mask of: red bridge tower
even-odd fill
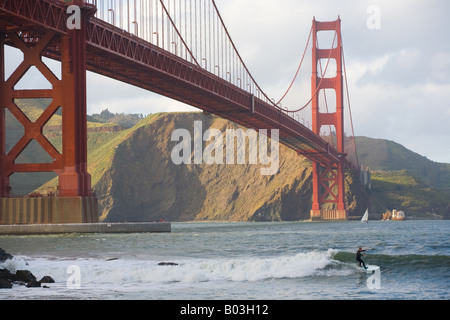
[[[320,136],[321,126],[334,126],[336,134],[337,151],[341,153],[343,160],[345,156],[344,151],[344,129],[343,106],[343,89],[341,23],[340,18],[335,21],[329,22],[319,22],[313,19],[312,68],[312,79],[311,83],[312,101],[312,131],[316,134]],[[332,165],[323,165],[317,162],[313,162],[313,201],[311,213],[311,219],[332,219],[334,220],[339,219],[346,220],[348,217],[345,202],[345,165],[344,161],[340,161]],[[325,112],[319,109],[319,95],[322,90],[331,90],[335,90],[336,102],[336,110],[333,112]],[[334,60],[336,64],[336,76],[331,78],[327,77],[321,78],[318,74],[318,66],[321,59]],[[333,43],[333,47],[329,49],[318,49],[317,33],[322,31],[335,31]]]
[[[65,34],[37,25],[23,27],[20,23],[8,31],[0,31],[0,224],[57,223],[73,223],[98,222],[97,200],[91,189],[90,175],[87,170],[86,71],[86,20],[95,13],[95,8],[85,4],[84,1],[78,0],[68,4],[77,4],[81,9],[80,20],[80,28],[67,29]],[[59,178],[58,190],[54,196],[40,197],[15,197],[11,196],[10,177],[15,172],[55,172]],[[62,151],[61,154],[43,134],[43,128],[60,107],[62,111]],[[32,66],[36,67],[53,87],[49,89],[18,90],[14,87]],[[14,99],[32,99],[34,98],[51,98],[52,102],[35,121],[30,120],[16,104]],[[15,163],[22,151],[34,140],[48,153],[52,160],[50,163]],[[5,121],[5,110],[7,110],[20,122],[24,129],[24,134],[7,153],[5,139],[6,132]],[[5,63],[4,48],[6,44],[16,47],[23,53],[23,61],[13,72],[9,78],[5,79],[4,67]],[[53,73],[42,61],[42,56],[50,51],[59,56],[61,63],[61,79],[57,78]]]

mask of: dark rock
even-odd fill
[[[26,286],[27,288],[36,287],[41,287],[41,283],[35,280],[34,281],[28,282]]]
[[[177,263],[169,262],[161,262],[157,264],[159,265],[157,266],[178,266],[178,265]]]
[[[13,256],[7,253],[1,248],[0,249],[0,262],[3,262],[7,260],[8,259],[12,259],[13,257]]]
[[[17,270],[16,274],[12,274],[11,272],[6,269],[0,269],[0,289],[5,288],[12,288],[13,285],[23,285],[28,288],[37,287],[41,287],[41,283],[55,283],[55,281],[52,277],[48,276],[44,276],[40,281],[37,281],[35,276],[28,270]],[[49,288],[46,285],[45,287]]]
[[[0,279],[0,289],[7,289],[12,288],[12,284],[9,280],[5,279]]]
[[[0,279],[3,280],[15,281],[15,275],[10,272],[9,270],[5,269],[0,269]]]
[[[52,277],[48,276],[45,276],[38,282],[42,284],[43,283],[55,283],[54,279]]]
[[[17,270],[15,277],[15,280],[18,281],[22,281],[27,283],[31,282],[36,281],[36,277],[28,270]]]

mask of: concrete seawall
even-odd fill
[[[125,222],[121,223],[78,223],[56,224],[22,224],[0,225],[0,235],[28,235],[51,234],[76,233],[158,233],[162,233],[171,232],[171,223],[167,222]]]

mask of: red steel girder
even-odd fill
[[[21,37],[24,33],[13,31],[1,34],[0,63],[4,64],[4,56],[3,52],[5,39],[23,52],[24,58],[23,62],[16,68],[8,79],[4,81],[4,69],[1,70],[0,85],[0,127],[1,131],[0,156],[0,196],[8,196],[10,192],[9,183],[9,176],[15,172],[32,172],[53,171],[57,173],[59,178],[59,196],[91,196],[91,184],[90,177],[87,170],[86,68],[86,27],[76,30],[72,30],[66,35],[60,35],[49,29],[41,38],[26,44]],[[31,121],[13,101],[18,98],[41,98],[48,97],[52,98],[52,102],[35,121]],[[47,79],[52,84],[52,89],[16,90],[15,86],[31,66],[35,66]],[[43,127],[61,106],[62,112],[62,154],[43,136]],[[9,110],[14,117],[21,123],[25,131],[23,135],[7,154],[5,148],[5,109]],[[49,163],[15,163],[18,157],[32,140],[37,141],[53,160]],[[62,74],[60,81],[41,60],[43,53],[55,40],[58,44],[60,51]]]
[[[40,89],[36,90],[16,90],[14,87],[31,66],[35,66],[47,79],[54,87],[60,87],[60,82],[48,68],[40,59],[40,54],[55,36],[55,32],[49,31],[37,44],[34,48],[29,48],[15,32],[10,32],[6,34],[9,40],[13,42],[24,54],[24,60],[16,69],[7,80],[4,80],[4,74],[1,80],[0,91],[0,107],[8,109],[11,113],[22,125],[24,129],[24,134],[8,153],[4,155],[2,150],[2,159],[3,173],[8,177],[14,172],[22,171],[25,167],[15,165],[14,162],[21,153],[34,138],[50,156],[55,161],[52,170],[58,169],[61,159],[60,154],[42,133],[43,128],[58,109],[60,102],[56,97],[35,122],[31,122],[28,118],[15,103],[13,99],[22,98],[36,98],[51,97],[54,95],[53,90]],[[1,63],[3,63],[3,56]]]
[[[34,28],[39,27],[56,31],[60,33],[67,33],[66,23],[67,15],[61,1],[41,0],[0,0],[0,11],[3,15],[7,15],[7,20],[2,19],[1,27],[9,29],[23,30],[23,27],[30,27]]]

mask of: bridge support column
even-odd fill
[[[313,203],[310,215],[312,220],[348,220],[348,215],[345,204],[345,169],[343,165],[339,164],[335,167],[324,167],[316,163],[313,163]],[[327,204],[328,208],[324,208]]]
[[[3,89],[5,86],[5,64],[4,47],[5,35],[2,33],[0,33],[0,198],[5,197],[9,195],[9,176],[6,174],[5,165],[6,134],[5,111],[5,104],[2,98],[3,94],[4,94]]]
[[[334,126],[336,143],[336,148],[341,154],[341,159],[337,159],[335,164],[329,164],[313,163],[313,201],[311,213],[311,219],[316,220],[347,220],[347,212],[345,204],[345,166],[343,161],[345,157],[344,150],[343,94],[342,59],[342,48],[340,19],[330,22],[320,22],[313,19],[312,68],[311,92],[312,98],[312,130],[315,134],[320,135],[322,126]],[[319,108],[319,97],[326,89],[335,91],[336,100],[335,104],[337,109],[333,112],[329,112],[328,107],[324,108]],[[329,49],[319,49],[317,41],[317,33],[321,31],[335,31],[334,46]],[[321,59],[333,59],[336,63],[336,76],[331,78],[318,74],[319,65]],[[334,138],[332,134],[329,135]],[[324,208],[326,204],[328,207]]]
[[[86,31],[85,24],[82,24],[81,29],[76,29],[70,30],[67,36],[62,36],[61,42],[62,84],[60,91],[63,106],[62,111],[62,121],[64,165],[63,170],[59,175],[59,192],[60,196],[89,196],[91,191],[91,185],[90,176],[87,171],[87,109],[86,86]]]
[[[0,224],[10,223],[36,223],[35,211],[39,212],[40,222],[45,223],[69,223],[98,222],[98,212],[97,199],[91,189],[91,179],[87,169],[86,49],[86,22],[90,13],[82,10],[81,29],[68,30],[67,34],[59,34],[50,30],[39,33],[31,33],[25,30],[0,33],[0,197],[1,203]],[[11,198],[10,176],[17,172],[52,172],[58,174],[59,187],[56,195],[51,197],[47,202],[28,198]],[[32,66],[36,67],[51,85],[51,89],[31,89],[24,90],[16,89],[15,86]],[[44,127],[61,107],[62,113],[62,153],[44,136]],[[16,99],[37,99],[39,98],[51,98],[51,103],[36,120],[30,120],[17,103]],[[34,139],[53,160],[45,163],[16,163],[19,156]],[[5,109],[24,127],[24,134],[10,150],[6,149]],[[5,79],[4,66],[5,62],[4,47],[6,42],[22,51],[24,58],[22,63],[14,70],[9,79]],[[42,61],[43,53],[55,46],[61,45],[61,79],[57,78],[53,73]],[[41,202],[50,204],[41,207]]]

